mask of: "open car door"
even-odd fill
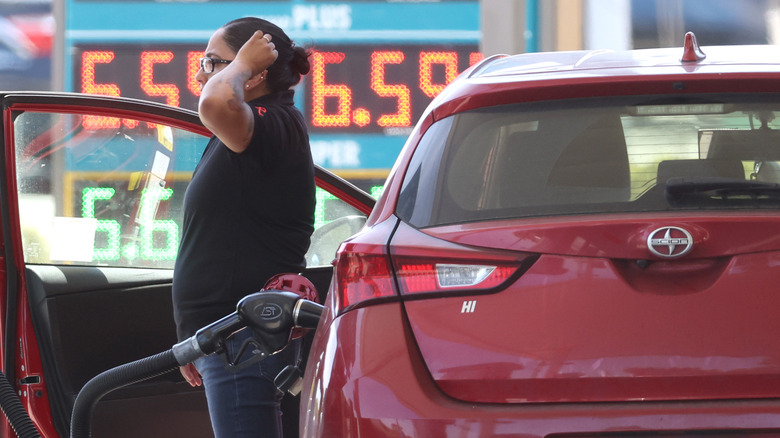
[[[136,100],[72,94],[13,93],[1,95],[3,116],[3,156],[0,203],[4,249],[0,279],[0,364],[43,437],[68,437],[71,410],[78,391],[91,378],[107,369],[169,349],[176,341],[171,302],[172,271],[178,248],[184,192],[210,135],[192,111]],[[112,392],[97,404],[92,421],[94,437],[212,437],[203,389],[190,387],[177,372],[169,374]],[[304,274],[313,281],[321,296],[327,292],[332,273],[331,263],[338,244],[360,228],[375,202],[369,195],[319,167],[315,170],[318,187],[315,230]],[[297,436],[297,399],[285,399],[285,436]],[[2,436],[14,436],[6,422]]]

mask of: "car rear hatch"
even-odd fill
[[[776,217],[725,214],[717,216],[674,216],[618,217],[598,220],[580,217],[552,220],[515,220],[429,228],[421,232],[403,223],[393,237],[391,256],[400,276],[404,275],[403,263],[415,254],[438,255],[444,266],[514,266],[513,270],[488,288],[449,286],[432,293],[415,293],[402,286],[405,309],[419,349],[433,379],[445,394],[470,402],[509,403],[758,398],[780,396],[780,317],[780,295],[773,292],[780,274],[780,224]],[[687,230],[693,243],[689,254],[666,260],[651,253],[650,245],[664,254],[688,243],[678,230]],[[434,268],[429,274],[442,274]]]
[[[568,101],[512,104],[461,112],[433,123],[420,140],[400,188],[396,211],[402,221],[389,246],[410,326],[432,378],[446,394],[461,400],[491,403],[582,402],[756,398],[780,396],[780,294],[774,293],[780,274],[780,116],[780,95],[709,95],[574,99]]]

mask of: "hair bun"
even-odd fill
[[[290,66],[292,71],[302,75],[308,74],[311,68],[309,60],[311,53],[310,51],[302,47],[292,44],[291,47],[293,54],[292,58],[290,61]]]

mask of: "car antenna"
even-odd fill
[[[706,56],[699,46],[696,38],[694,32],[688,32],[685,34],[684,45],[684,50],[683,55],[681,59],[682,62],[697,62],[703,60]]]

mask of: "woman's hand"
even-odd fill
[[[256,31],[253,35],[241,48],[236,55],[234,62],[243,64],[250,68],[251,76],[260,74],[273,64],[278,57],[278,53],[273,42],[271,34],[265,34],[261,31]]]
[[[202,380],[200,374],[192,363],[186,365],[179,368],[181,373],[189,384],[194,387],[201,386],[202,384]]]

